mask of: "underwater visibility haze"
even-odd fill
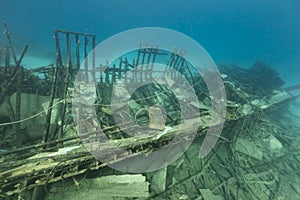
[[[160,27],[169,28],[183,33],[193,38],[204,47],[216,62],[231,62],[244,67],[250,67],[257,60],[267,63],[279,71],[286,81],[295,84],[299,78],[298,62],[299,64],[300,20],[299,14],[300,2],[293,0],[286,1],[256,0],[252,1],[218,0],[205,1],[201,0],[167,0],[163,1],[155,0],[133,0],[129,2],[125,0],[98,1],[94,0],[78,1],[61,1],[57,0],[45,1],[28,0],[24,1],[12,0],[2,0],[0,8],[2,21],[6,21],[18,44],[30,43],[29,54],[37,54],[42,52],[47,57],[55,48],[52,34],[53,28],[71,30],[80,32],[96,34],[98,43],[115,34],[129,29],[143,27]]]
[[[299,0],[254,0],[250,1],[226,0],[10,0],[0,0],[0,11],[1,29],[4,34],[0,35],[0,199],[47,199],[205,199],[300,199],[300,4]]]

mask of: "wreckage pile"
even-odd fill
[[[166,52],[157,48],[147,47],[138,49],[132,62],[125,54],[109,65],[95,66],[95,58],[84,64],[83,72],[93,74],[84,79],[94,80],[99,78],[96,86],[97,95],[93,103],[97,118],[86,118],[87,133],[83,136],[79,137],[75,127],[72,107],[74,92],[90,91],[85,85],[74,85],[75,74],[79,71],[81,54],[87,56],[88,43],[93,49],[96,36],[65,31],[55,30],[57,63],[33,70],[24,69],[21,65],[21,58],[13,66],[7,57],[0,68],[1,82],[1,107],[0,178],[0,198],[15,199],[84,199],[205,199],[295,199],[300,196],[300,164],[300,144],[299,127],[280,121],[288,104],[297,97],[282,89],[283,82],[271,68],[258,62],[249,70],[233,66],[219,66],[224,83],[227,97],[226,104],[226,120],[224,130],[212,152],[201,160],[198,155],[211,118],[211,99],[203,79],[183,57],[179,52]],[[115,163],[160,149],[178,134],[185,134],[188,130],[188,123],[181,133],[175,130],[181,120],[181,113],[199,109],[197,136],[188,150],[173,163],[158,171],[138,174],[128,174],[109,168],[108,164]],[[128,93],[129,86],[151,79],[155,59],[168,60],[164,64],[169,68],[176,69],[177,73],[171,73],[167,77],[174,79],[183,75],[194,88],[199,103],[193,103],[192,96],[180,96],[172,92],[181,84],[166,78],[167,85],[156,81]],[[108,142],[97,138],[97,127],[93,120],[98,120],[107,138],[119,147],[128,150],[126,155],[110,152]],[[99,162],[86,150],[81,142],[92,143],[96,138],[100,147],[98,153],[105,154],[108,160]],[[146,126],[152,130],[154,134],[134,133],[144,137],[131,137],[125,133],[136,131],[135,126]],[[111,96],[125,99],[130,112],[123,112],[123,104],[113,108]],[[120,77],[138,66],[144,66],[118,84],[117,93],[113,94],[113,88]],[[67,60],[61,52],[62,38],[66,39]],[[180,102],[188,100],[192,102],[186,107],[180,107]],[[168,130],[158,135],[156,130]],[[80,40],[85,41],[81,52]],[[117,119],[112,116],[114,112],[118,113]],[[80,97],[81,102],[87,101],[84,97]],[[5,52],[12,49],[11,42],[9,48]],[[161,73],[170,73],[162,69]],[[296,116],[284,115],[287,118]],[[194,139],[187,136],[186,140]],[[86,129],[83,125],[81,131]]]

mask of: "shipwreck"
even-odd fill
[[[215,146],[209,154],[203,158],[199,158],[199,150],[209,126],[212,114],[212,100],[202,76],[209,75],[209,70],[199,74],[184,57],[184,52],[176,49],[172,52],[164,51],[154,44],[142,44],[134,51],[121,56],[115,61],[96,66],[95,56],[91,55],[89,60],[85,59],[96,44],[96,35],[54,29],[55,54],[56,62],[33,69],[27,68],[21,64],[29,46],[25,46],[20,55],[16,54],[11,36],[5,23],[3,36],[7,38],[7,46],[0,48],[0,199],[7,199],[108,199],[281,199],[294,199],[300,196],[300,145],[299,126],[283,122],[297,117],[288,112],[287,106],[298,97],[292,93],[293,88],[286,89],[282,88],[284,82],[275,71],[265,64],[257,61],[251,69],[244,69],[237,66],[218,65],[226,93],[226,111],[224,129]],[[140,155],[150,153],[164,147],[179,134],[183,135],[184,140],[191,143],[190,147],[175,161],[158,170],[141,173],[127,173],[113,169],[110,165],[117,164],[129,159],[133,161]],[[83,80],[95,83],[96,93],[79,97],[81,103],[74,107],[74,93],[86,94],[91,90],[84,84],[73,84],[79,71]],[[131,86],[146,82],[158,73],[166,74],[166,85],[157,81],[142,86],[133,91],[127,91]],[[186,87],[179,80],[183,76],[194,89],[194,94],[177,95],[173,90]],[[76,124],[75,116],[87,112],[80,105],[91,102],[94,116],[82,115],[83,124]],[[126,103],[113,106],[112,95],[120,99],[126,99]],[[111,143],[127,151],[121,152],[110,151]],[[98,145],[92,155],[86,145],[92,145],[96,140]],[[196,136],[190,138],[189,131],[196,124]],[[166,68],[156,69],[153,65],[157,60]],[[100,152],[108,160],[99,160],[94,157]],[[199,116],[191,114],[185,116],[181,113],[193,113],[194,109],[199,112]],[[152,133],[147,132],[134,127],[144,127]],[[118,90],[114,94],[114,88],[118,81]],[[181,106],[181,102],[191,102],[186,106]],[[103,133],[100,137],[97,133],[100,127]],[[177,127],[184,121],[181,131]],[[78,125],[83,134],[78,134]],[[219,121],[213,121],[214,125],[218,125]],[[129,112],[124,112],[125,105]]]

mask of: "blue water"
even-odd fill
[[[53,0],[0,0],[0,20],[7,23],[15,43],[20,51],[25,44],[30,44],[28,54],[38,56],[54,57],[53,29],[55,28],[96,34],[98,43],[113,35],[125,30],[139,27],[152,26],[164,27],[176,30],[186,34],[198,41],[210,54],[216,63],[233,63],[248,68],[257,60],[267,63],[279,72],[289,86],[300,82],[300,65],[300,1],[294,0],[280,0],[276,1],[266,0],[239,1],[235,0],[130,0],[75,0],[71,1]],[[3,34],[0,38],[0,44],[6,41]]]

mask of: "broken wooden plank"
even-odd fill
[[[82,180],[74,180],[74,182],[71,181],[65,184],[63,191],[60,186],[52,186],[49,192],[52,194],[47,196],[45,200],[53,200],[62,199],[66,200],[77,199],[110,199],[116,197],[124,197],[145,198],[149,197],[149,182],[147,182],[145,176],[140,174],[130,175],[113,175],[105,176],[97,178],[90,178]],[[80,192],[76,192],[78,188],[79,188],[80,188]],[[78,186],[79,187],[74,187],[74,183]]]

